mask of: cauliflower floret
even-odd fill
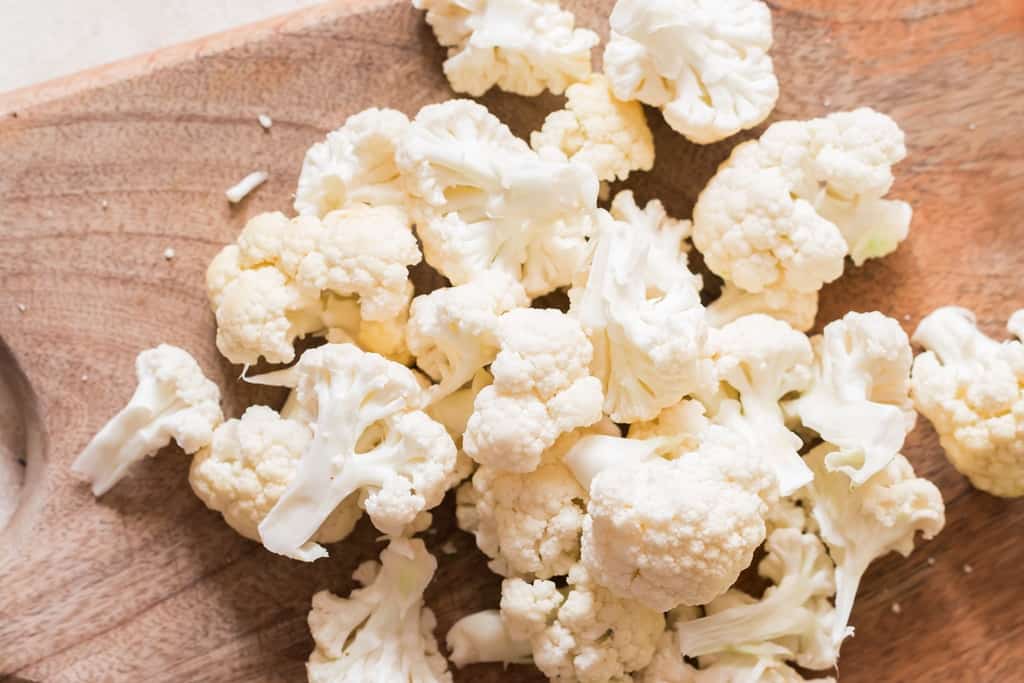
[[[493,361],[498,351],[498,320],[501,315],[513,309],[527,307],[530,302],[520,284],[501,272],[487,272],[465,285],[438,289],[415,298],[412,302],[406,340],[420,368],[439,384],[429,391],[428,401],[432,403],[449,395],[470,381],[476,372]]]
[[[611,36],[604,53],[604,67],[617,98],[624,100],[636,99],[661,108],[666,121],[671,127],[696,143],[705,144],[726,138],[741,130],[754,127],[770,115],[779,94],[779,87],[768,52],[772,45],[771,13],[766,3],[749,0],[618,0],[610,16]]]
[[[566,91],[566,108],[548,115],[541,130],[533,132],[530,139],[532,148],[543,155],[551,150],[591,167],[602,181],[624,180],[634,170],[650,170],[653,166],[655,155],[653,136],[647,124],[642,106],[637,102],[624,102],[615,98],[605,77],[596,73],[586,81],[572,85]]]
[[[289,219],[280,213],[261,214],[250,220],[234,245],[228,245],[212,262],[207,273],[208,294],[217,319],[217,345],[222,354],[234,363],[255,364],[261,356],[274,363],[293,361],[295,339],[312,333],[325,334],[329,328],[345,326],[333,320],[348,315],[338,311],[332,297],[359,298],[358,320],[384,322],[404,316],[413,292],[407,269],[422,259],[406,213],[397,207],[373,207],[361,204],[327,214],[322,220],[310,215]]]
[[[913,469],[904,456],[897,454],[888,465],[859,487],[851,488],[849,478],[843,473],[828,471],[825,458],[836,448],[825,442],[812,450],[805,458],[815,477],[799,494],[831,556],[836,565],[836,611],[832,631],[832,641],[836,652],[844,638],[853,634],[849,619],[860,580],[871,562],[893,551],[907,557],[913,549],[915,533],[919,530],[927,541],[941,531],[945,523],[944,506],[940,492],[930,481],[915,476]]]
[[[525,664],[532,663],[532,653],[530,643],[525,640],[515,640],[509,635],[499,610],[484,610],[460,618],[448,631],[446,639],[452,663],[459,668],[475,663],[500,662],[507,664]]]
[[[567,574],[580,557],[580,539],[586,507],[587,492],[582,488],[564,462],[565,453],[584,435],[597,433],[619,436],[618,428],[607,419],[591,427],[564,434],[543,454],[537,469],[527,473],[508,472],[485,466],[478,468],[471,483],[467,482],[459,491],[457,512],[460,528],[474,534],[478,547],[491,558],[490,569],[500,575],[545,578]]]
[[[327,591],[320,591],[314,595],[308,622],[316,646],[307,663],[307,673],[310,683],[451,683],[452,679],[433,632],[436,622],[433,612],[424,605],[423,593],[436,571],[437,563],[419,539],[393,538],[380,556],[380,564],[371,562],[360,565],[353,577],[365,586],[352,591],[348,598],[341,598]]]
[[[912,339],[926,349],[913,363],[912,386],[914,404],[932,423],[949,460],[977,488],[997,496],[1016,497],[1024,495],[1024,344],[1017,340],[1000,343],[982,333],[977,327],[974,315],[965,309],[944,306],[922,320]],[[1007,327],[1019,338],[1024,321],[1021,312],[1016,312]]]
[[[348,117],[343,126],[327,134],[326,138],[308,149],[303,162],[295,195],[294,208],[298,214],[322,217],[334,210],[360,203],[375,206],[404,206],[408,201],[394,157],[397,143],[409,125],[408,117],[396,110],[371,108]]]
[[[726,281],[722,288],[720,297],[706,307],[706,322],[713,327],[722,327],[741,317],[757,313],[765,314],[788,323],[798,331],[806,332],[814,326],[818,308],[819,294],[818,290],[807,292],[778,288],[766,288],[757,293],[748,292]]]
[[[463,439],[464,450],[477,462],[499,470],[529,472],[536,469],[545,450],[552,446],[559,435],[597,422],[601,417],[602,396],[600,381],[587,372],[593,350],[578,322],[555,309],[517,309],[500,316],[498,334],[501,350],[490,367],[495,382],[478,393]]]
[[[917,418],[910,397],[910,372],[913,356],[907,336],[897,321],[878,312],[849,314],[825,326],[823,335],[812,340],[816,352],[815,379],[811,389],[794,402],[803,426],[814,430],[826,441],[838,447],[825,461],[831,471],[841,471],[849,477],[854,485],[860,485],[883,468],[902,448],[906,434],[912,430]]]
[[[759,601],[735,588],[707,605],[704,610],[708,616],[676,625],[682,655],[693,657],[737,652],[755,655],[771,650],[782,659],[794,660],[801,666],[812,669],[825,669],[834,667],[839,653],[832,643],[832,631],[835,612],[828,599],[835,593],[835,570],[824,546],[815,534],[792,528],[778,528],[769,535],[766,544],[767,554],[758,566],[758,573],[773,582]]]
[[[578,271],[570,297],[570,315],[580,320],[595,350],[590,371],[601,380],[605,393],[604,411],[619,423],[653,419],[661,409],[676,403],[684,396],[711,382],[712,366],[705,353],[707,330],[699,295],[699,279],[689,272],[683,241],[689,232],[689,223],[668,218],[660,202],[652,201],[642,211],[636,204],[630,191],[617,195],[611,208],[622,221],[600,211],[588,266]]]
[[[481,105],[468,100],[454,100],[422,108],[399,147],[397,159],[416,201],[414,212],[427,261],[456,285],[465,284],[487,270],[501,270],[521,281],[529,297],[537,297],[569,283],[585,255],[597,202],[598,177],[584,164],[553,158],[542,158]]]
[[[536,580],[532,584],[519,579],[506,579],[502,585],[501,613],[509,635],[514,639],[530,640],[535,665],[552,680],[585,683],[606,683],[610,681],[629,681],[631,673],[643,669],[650,661],[666,623],[662,614],[633,601],[620,599],[594,583],[580,564],[569,572],[567,586],[560,591],[551,580]]]
[[[787,496],[808,482],[812,476],[798,452],[802,446],[802,440],[787,428],[780,402],[788,393],[806,390],[812,382],[813,351],[808,338],[785,323],[760,313],[743,317],[715,331],[712,340],[718,378],[739,394],[739,402],[724,399],[712,419],[746,437],[774,469],[782,496]]]
[[[609,437],[584,437],[566,457],[567,463],[590,494],[581,543],[583,563],[593,579],[620,597],[633,599],[662,613],[676,606],[705,604],[725,592],[752,560],[753,552],[765,538],[764,516],[777,497],[776,481],[767,464],[753,453],[752,445],[719,427],[707,431],[698,451],[680,454],[677,448],[686,441],[661,436],[647,441]]]
[[[423,511],[439,505],[456,467],[456,447],[444,427],[419,410],[424,396],[411,370],[349,344],[329,344],[305,352],[294,367],[261,381],[294,387],[297,419],[307,419],[312,425],[313,437],[303,451],[294,478],[259,527],[260,538],[270,551],[309,562],[328,554],[311,539],[339,505],[352,494],[359,494],[361,504],[378,530],[397,535]]]
[[[574,27],[575,18],[571,12],[561,9],[556,0],[413,0],[414,7],[427,11],[426,18],[441,45],[448,48],[448,58],[442,66],[453,90],[478,97],[495,85],[509,92],[530,96],[538,96],[545,88],[560,95],[569,84],[585,79],[591,72],[590,51],[600,40],[593,31]]]
[[[188,454],[193,454],[211,443],[214,430],[223,421],[218,385],[205,377],[198,363],[189,353],[175,346],[162,344],[138,354],[135,364],[138,386],[126,406],[101,428],[73,463],[71,470],[89,479],[94,496],[101,496],[124,477],[132,465],[145,457],[154,455],[173,440]]]
[[[271,408],[256,405],[248,408],[241,418],[228,420],[214,431],[211,445],[199,451],[193,458],[188,479],[194,492],[211,510],[221,512],[227,524],[244,537],[260,541],[258,527],[293,480],[302,454],[313,436],[309,428],[303,421],[285,419]],[[337,507],[314,535],[314,540],[324,543],[334,543],[344,538],[351,532],[362,513],[358,505],[358,496],[350,496]]]
[[[837,227],[819,215],[807,201],[792,197],[784,174],[777,168],[753,166],[741,161],[750,155],[743,152],[756,150],[757,142],[751,141],[737,146],[699,196],[693,212],[693,238],[695,246],[704,254],[706,264],[713,272],[742,289],[756,294],[768,288],[814,292],[841,275],[847,248]]]

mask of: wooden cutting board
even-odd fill
[[[258,211],[288,208],[304,150],[352,113],[371,106],[393,106],[413,116],[420,106],[451,97],[440,68],[444,56],[420,15],[405,2],[358,0],[333,4],[0,97],[0,331],[12,353],[0,355],[3,498],[15,513],[0,535],[0,681],[300,682],[311,643],[305,621],[312,592],[324,588],[347,593],[355,565],[377,554],[376,534],[366,523],[328,559],[308,566],[277,557],[240,538],[190,493],[185,456],[172,448],[144,464],[99,502],[68,472],[72,458],[132,393],[134,354],[163,340],[189,349],[225,390],[227,414],[237,416],[250,401],[280,401],[280,395],[239,385],[237,369],[218,357],[202,279],[208,260]],[[913,326],[930,309],[950,302],[972,307],[986,330],[999,335],[1008,313],[1024,304],[1024,4],[1019,0],[876,0],[859,2],[774,0],[775,61],[783,92],[773,119],[804,118],[867,104],[889,113],[906,129],[910,156],[899,168],[895,194],[916,207],[911,237],[895,255],[850,272],[824,292],[820,322],[854,310],[878,309]],[[947,503],[947,530],[908,559],[889,557],[871,567],[853,615],[858,635],[843,648],[841,680],[848,683],[880,681],[1024,681],[1024,590],[1019,579],[1024,556],[1024,502],[1002,501],[971,490],[943,459],[931,428],[921,420],[906,449],[917,470],[939,483]],[[438,511],[429,544],[440,556],[440,573],[427,594],[442,634],[462,613],[496,605],[498,586],[468,537],[455,529],[450,501]],[[705,148],[688,144],[650,111],[659,156],[654,172],[630,179],[643,198],[659,196],[676,216],[688,216],[697,193],[738,138]],[[522,135],[536,126],[560,98],[525,99],[495,92],[482,100]],[[540,681],[532,668],[493,666],[459,671],[457,681]],[[270,181],[237,208],[224,201],[223,190],[255,168],[270,171]],[[605,33],[610,0],[569,2],[582,24]],[[269,133],[256,123],[262,112],[274,117]],[[459,554],[438,552],[450,540]]]

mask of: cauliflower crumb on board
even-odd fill
[[[445,636],[455,667],[485,662],[532,664],[554,682],[804,681],[799,671],[835,671],[862,577],[876,558],[908,554],[945,527],[945,507],[936,485],[917,474],[901,450],[920,412],[932,421],[951,462],[979,488],[1004,497],[1024,495],[1024,310],[1009,316],[1012,340],[1000,342],[980,333],[971,312],[947,306],[924,318],[912,339],[926,350],[916,358],[900,322],[877,311],[850,312],[813,335],[820,290],[854,264],[889,255],[906,239],[914,211],[889,195],[907,146],[895,120],[866,106],[805,121],[779,121],[733,150],[697,198],[692,218],[670,216],[661,200],[613,190],[611,183],[655,168],[656,149],[641,103],[658,107],[670,127],[696,144],[714,143],[766,120],[778,99],[770,7],[759,0],[618,0],[600,74],[590,63],[598,38],[555,0],[412,0],[448,54],[442,69],[455,91],[477,96],[494,87],[527,96],[565,92],[567,102],[525,140],[480,103],[462,98],[427,105],[414,115],[376,106],[352,114],[306,151],[288,211],[258,214],[211,260],[205,282],[220,354],[236,365],[283,364],[246,381],[290,390],[281,409],[256,404],[225,421],[218,388],[185,350],[162,344],[136,357],[137,390],[71,466],[100,496],[173,440],[191,457],[188,480],[195,495],[236,532],[293,561],[311,562],[342,544],[364,513],[388,543],[377,560],[359,564],[349,596],[315,593],[308,621],[315,644],[306,668],[311,683],[367,679],[451,683],[424,594],[438,565],[417,535],[437,536],[438,505],[453,490],[456,520],[502,579],[498,605],[460,618]],[[724,283],[718,300],[702,304],[703,278],[690,270],[691,248]],[[451,284],[416,296],[409,270],[424,261]],[[255,170],[224,193],[235,205],[269,178]],[[537,298],[567,290],[568,310],[532,308]],[[748,569],[770,584],[758,597],[736,586]],[[450,537],[437,550],[453,556],[460,546]],[[274,121],[262,112],[256,121],[267,132]]]
[[[16,306],[17,310],[21,313],[25,313],[27,310],[27,305],[23,303],[17,303]]]

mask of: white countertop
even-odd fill
[[[318,0],[0,0],[0,93],[192,39],[315,4]]]

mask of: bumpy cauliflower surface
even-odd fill
[[[219,389],[215,383],[206,378],[196,360],[187,352],[175,346],[162,344],[154,348],[142,351],[136,358],[137,387],[126,406],[104,425],[74,461],[71,470],[88,478],[95,496],[103,495],[127,474],[130,467],[147,456],[154,455],[173,440],[189,455],[210,444],[214,430],[223,420]]]
[[[826,325],[822,335],[814,340],[816,354],[815,377],[812,388],[794,402],[802,423],[839,449],[829,454],[826,463],[828,469],[845,473],[854,485],[860,485],[883,468],[902,448],[906,434],[913,429],[917,417],[910,399],[910,371],[913,357],[908,337],[897,321],[877,312],[849,314]]]
[[[392,206],[374,207],[360,204],[330,213],[321,220],[311,215],[289,219],[280,213],[260,214],[249,221],[235,244],[227,246],[214,259],[207,272],[208,294],[217,319],[217,349],[234,363],[254,364],[262,357],[271,362],[289,362],[294,359],[293,341],[310,333],[325,333],[330,325],[331,298],[358,298],[360,319],[370,321],[386,321],[404,316],[413,292],[407,268],[419,262],[421,257],[406,211]]]
[[[1017,340],[1000,343],[979,331],[973,314],[965,309],[946,307],[937,310],[922,320],[912,339],[927,350],[913,361],[912,388],[914,404],[932,423],[949,460],[977,488],[997,496],[1016,497],[1024,495],[1024,344]],[[1011,317],[1008,327],[1019,338],[1024,328],[1024,312],[1019,311]]]
[[[411,306],[407,334],[408,347],[416,357],[418,366],[439,384],[431,389],[428,401],[433,402],[449,395],[470,381],[476,372],[493,361],[499,349],[498,328],[499,317],[510,310],[529,306],[529,300],[520,284],[500,271],[489,271],[464,285],[438,289],[414,299]]]
[[[309,683],[451,683],[452,679],[433,632],[436,622],[433,612],[424,605],[423,593],[436,571],[437,562],[419,539],[393,538],[380,556],[380,563],[371,562],[362,564],[353,576],[365,586],[355,590],[345,599],[326,591],[320,591],[314,595],[308,621],[316,646],[306,665]]]
[[[897,454],[887,466],[856,488],[851,487],[849,477],[840,472],[830,472],[826,464],[827,457],[836,447],[824,442],[804,457],[815,478],[799,493],[836,565],[836,612],[832,629],[832,641],[837,652],[841,642],[854,631],[848,624],[860,580],[871,562],[893,551],[907,557],[913,551],[915,534],[919,530],[925,539],[931,539],[942,530],[945,522],[945,510],[940,491],[930,481],[915,476],[913,468],[904,456]]]
[[[589,428],[577,430],[561,436],[542,456],[537,469],[527,473],[510,472],[483,466],[478,468],[472,479],[459,489],[457,512],[460,528],[474,534],[478,546],[491,560],[489,567],[499,575],[544,579],[567,574],[580,557],[580,540],[588,495],[564,462],[564,456],[583,435],[598,433],[618,436],[619,430],[611,421],[604,420]]]
[[[604,68],[617,97],[624,100],[636,99],[660,108],[670,126],[694,142],[705,144],[723,139],[741,130],[754,127],[769,115],[778,97],[779,87],[768,52],[772,44],[771,13],[766,3],[752,0],[618,0],[611,14],[611,37],[604,53]]]
[[[567,586],[560,590],[552,580],[537,580],[530,583],[520,579],[506,579],[502,585],[501,612],[510,637],[530,641],[535,665],[552,680],[585,683],[606,683],[610,681],[629,681],[631,672],[641,671],[650,661],[666,624],[663,615],[636,602],[615,597],[611,592],[595,584],[580,564],[569,572]]]
[[[534,298],[570,283],[574,272],[583,260],[596,209],[598,183],[596,175],[584,164],[538,155],[484,107],[470,100],[453,100],[422,108],[399,147],[397,158],[414,199],[414,214],[427,261],[454,284],[465,284],[488,270],[501,270],[521,281],[528,295]]]
[[[335,210],[349,207],[354,204],[366,204],[374,206],[403,206],[407,204],[407,198],[394,157],[396,146],[409,124],[408,118],[396,110],[371,108],[350,116],[340,128],[329,133],[324,140],[309,147],[303,162],[295,195],[294,208],[298,214],[322,217]]]
[[[478,97],[495,85],[504,90],[522,95],[536,96],[546,89],[560,95],[570,83],[586,79],[591,71],[590,51],[600,40],[595,32],[575,27],[574,14],[560,8],[557,0],[413,0],[414,7],[426,11],[426,18],[441,45],[448,48],[448,58],[442,67],[454,91]]]
[[[571,467],[585,483],[589,478],[589,499],[582,537],[582,559],[592,579],[619,596],[632,599],[662,613],[679,605],[702,605],[724,593],[751,561],[753,553],[765,538],[764,515],[777,496],[777,485],[770,466],[751,451],[751,445],[720,427],[707,430],[698,451],[680,454],[669,437],[651,438],[649,454],[638,451],[646,442],[605,437],[587,437],[567,457]],[[657,451],[667,448],[666,457],[658,457]]]
[[[625,102],[616,98],[609,88],[608,80],[602,75],[594,74],[586,81],[572,85],[566,91],[566,105],[564,109],[549,114],[540,130],[532,133],[530,141],[533,149],[543,154],[555,152],[591,167],[602,181],[624,180],[634,170],[650,170],[654,163],[655,153],[652,133],[647,125],[642,106],[637,102]]]
[[[247,409],[240,419],[230,419],[215,430],[210,446],[199,451],[193,458],[188,479],[194,492],[210,509],[220,512],[229,526],[246,538],[260,542],[258,527],[294,479],[302,454],[312,438],[310,427],[302,421],[287,419],[268,407],[256,405]],[[352,530],[362,513],[357,496],[350,496],[337,506],[312,538],[319,543],[333,543],[345,538]]]
[[[490,367],[495,382],[478,393],[463,439],[464,451],[477,462],[495,469],[517,472],[530,472],[539,465],[543,452],[554,444],[559,435],[597,422],[601,417],[602,394],[600,381],[588,373],[593,350],[578,322],[555,309],[517,309],[500,316],[498,331],[501,350]]]
[[[690,223],[669,218],[660,202],[653,200],[642,210],[628,191],[617,194],[612,204],[612,215],[600,211],[590,257],[577,275],[571,292],[571,315],[580,321],[595,349],[591,370],[601,381],[605,391],[604,411],[619,423],[653,419],[661,409],[676,403],[684,396],[712,382],[713,369],[706,352],[707,325],[699,294],[700,279],[688,270],[685,240],[689,233]]]
[[[723,286],[719,298],[709,304],[706,309],[706,317],[708,324],[714,327],[721,327],[744,316],[759,313],[771,316],[788,323],[796,330],[805,332],[813,328],[818,309],[819,295],[818,290],[806,292],[782,288],[768,288],[756,293],[749,292],[727,281]]]
[[[275,382],[295,388],[296,418],[309,421],[314,435],[303,451],[293,479],[259,527],[260,538],[271,551],[308,562],[328,554],[311,539],[342,502],[355,493],[376,527],[387,534],[399,534],[422,512],[438,505],[453,478],[456,465],[456,448],[445,428],[420,410],[423,400],[420,386],[410,369],[348,344],[329,344],[305,352],[298,363]]]

